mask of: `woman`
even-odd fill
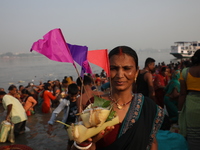
[[[195,52],[191,59],[193,65],[189,68],[183,69],[181,73],[180,80],[181,89],[180,90],[179,104],[179,108],[180,114],[179,119],[180,133],[187,137],[188,142],[189,146],[189,149],[199,149],[200,145],[200,117],[199,119],[200,113],[200,49]]]
[[[113,108],[116,112],[119,117],[120,123],[112,127],[108,127],[97,135],[91,139],[92,141],[91,147],[88,149],[105,149],[112,150],[110,149],[119,150],[144,150],[148,149],[157,150],[157,144],[155,136],[157,131],[160,127],[163,117],[163,110],[154,103],[151,99],[145,98],[140,94],[132,94],[132,86],[135,81],[138,70],[138,59],[137,55],[135,51],[129,47],[125,46],[115,47],[109,54],[111,90],[110,94],[102,98],[109,100],[113,103]],[[73,148],[76,149],[80,148],[83,144],[82,142],[78,147],[76,142]]]
[[[160,71],[159,74],[156,75],[154,82],[155,94],[156,100],[156,104],[162,107],[163,109],[164,107],[164,96],[165,94],[164,89],[168,83],[167,72],[168,74],[167,69],[167,67],[163,66]]]
[[[58,94],[59,96],[56,98],[57,99],[52,102],[52,107],[56,108],[59,104],[60,103],[61,93],[61,84],[59,80],[55,80],[53,86],[53,93],[54,95]]]
[[[57,93],[55,96],[51,93],[52,87],[50,83],[46,83],[45,85],[44,83],[44,90],[43,94],[42,98],[43,96],[42,111],[44,113],[49,113],[51,110],[51,100],[55,100],[59,94]]]
[[[27,115],[27,116],[31,116],[32,113],[33,115],[34,111],[34,107],[37,103],[37,102],[31,95],[27,89],[23,89],[21,92],[23,97],[24,97],[23,102],[22,103],[24,108]]]
[[[164,103],[168,112],[169,116],[169,119],[171,123],[177,123],[178,121],[178,100],[180,92],[180,84],[179,80],[180,76],[180,72],[181,71],[177,70],[173,73],[172,78],[169,83],[164,90],[165,90]]]

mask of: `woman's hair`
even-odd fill
[[[19,85],[18,89],[19,87],[19,90],[22,86],[23,88],[23,85]]]
[[[21,94],[26,94],[31,95],[29,91],[27,89],[23,89],[21,92],[23,93]]]
[[[66,81],[67,78],[62,80],[62,84],[68,83],[67,79]]]
[[[10,85],[8,89],[10,91],[16,88],[16,89],[18,88],[14,85]]]
[[[69,85],[68,88],[68,93],[72,95],[74,95],[78,94],[79,90],[77,85],[74,83],[73,83]]]
[[[161,68],[161,72],[165,72],[167,68],[166,66],[165,66]]]
[[[136,52],[131,48],[127,46],[120,46],[116,47],[110,51],[109,55],[109,59],[114,55],[122,54],[122,53],[126,54],[130,56],[134,59],[136,66],[137,69],[138,67],[138,57]]]
[[[84,75],[83,84],[86,85],[91,85],[92,84],[92,80],[91,77]],[[80,78],[82,77],[78,77],[76,81],[76,82],[78,86],[82,86],[82,83]]]
[[[44,83],[44,90],[49,90],[48,87],[52,85],[49,83]]]
[[[199,65],[200,63],[200,49],[198,49],[191,58],[192,64],[195,65]]]

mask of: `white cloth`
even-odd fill
[[[58,106],[53,112],[54,113],[59,114],[65,107],[70,105],[70,101],[66,99],[63,99]]]
[[[3,102],[3,106],[7,111],[7,106],[11,104],[12,104],[12,109],[10,114],[11,120],[14,124],[22,122],[26,120],[27,120],[27,116],[24,109],[22,105],[19,101],[19,100],[14,97],[10,95],[6,95],[3,97],[2,104]]]
[[[48,124],[49,124],[53,125],[55,121],[58,114],[63,110],[64,110],[64,114],[63,117],[62,122],[66,122],[67,118],[68,118],[69,110],[70,101],[66,99],[63,99],[55,110],[54,110],[50,119],[48,122]]]

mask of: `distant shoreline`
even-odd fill
[[[44,56],[38,53],[16,53],[9,52],[1,54],[0,55],[0,59],[6,59],[19,58],[34,57],[44,57]]]

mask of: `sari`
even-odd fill
[[[169,83],[164,90],[165,90],[164,102],[165,105],[169,115],[169,118],[172,122],[177,123],[178,121],[178,100],[174,99],[173,95],[172,94],[173,90],[176,89],[179,94],[180,92],[180,81],[179,83],[180,74],[179,70],[178,70],[173,73],[172,78]]]
[[[150,99],[146,97],[145,97],[141,94],[135,94],[128,111],[122,123],[117,136],[113,143],[108,146],[101,148],[98,147],[98,140],[97,145],[97,150],[112,150],[110,149],[119,150],[143,150],[150,149],[152,143],[156,135],[156,134],[160,127],[164,116],[163,109],[158,106]],[[105,136],[110,136],[110,138],[114,138],[111,131],[110,133]],[[100,141],[105,139],[104,138],[100,140]]]
[[[156,75],[154,82],[155,94],[156,100],[156,104],[162,107],[163,109],[164,107],[164,94],[165,96],[164,88],[162,88],[159,86],[165,87],[168,83],[168,79],[167,75],[166,77],[164,76],[160,73]]]
[[[181,111],[179,115],[179,120],[178,120],[180,128],[180,134],[181,134],[185,137],[187,137],[187,139],[189,146],[190,149],[199,149],[200,145],[200,117],[199,119],[200,113],[200,91],[192,91],[188,90],[188,91],[185,102]],[[191,78],[195,78],[198,83],[200,84],[200,83],[197,77],[192,77],[189,72],[189,68],[185,68],[187,69],[183,69],[181,75],[180,80],[185,80],[188,88],[189,86],[187,85],[191,84]]]

